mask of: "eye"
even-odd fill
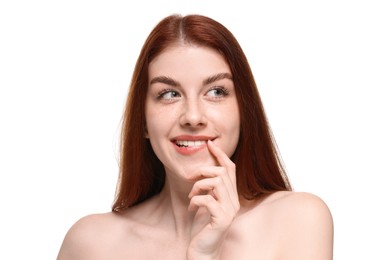
[[[214,98],[220,98],[228,95],[228,90],[226,88],[222,87],[214,87],[208,91],[206,95],[211,97]]]
[[[177,91],[173,90],[171,90],[167,89],[169,90],[164,90],[158,93],[158,99],[169,100],[170,100],[180,97],[180,95]]]

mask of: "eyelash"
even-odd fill
[[[178,91],[171,89],[163,89],[162,91],[158,92],[157,97],[158,100],[163,99],[164,95],[171,92],[177,94],[179,94],[180,95]],[[168,98],[171,99],[173,98]]]
[[[221,96],[214,97],[212,98],[216,98],[216,99],[224,97],[228,95],[229,95],[229,90],[226,88],[222,86],[214,86],[216,87],[211,87],[213,88],[209,89],[207,93],[210,93],[208,92],[215,90],[213,91],[218,91],[223,92],[219,95]]]
[[[229,90],[226,88],[222,86],[215,86],[211,88],[205,93],[209,93],[211,91],[219,91],[221,92],[220,95],[210,97],[214,99],[219,99],[229,95]],[[160,91],[159,91],[157,95],[157,99],[159,100],[164,99],[164,95],[168,94],[169,93],[175,93],[175,95],[179,95],[179,97],[181,96],[179,92],[173,89],[164,89]],[[166,99],[171,100],[175,98],[175,97]]]

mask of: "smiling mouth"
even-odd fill
[[[176,140],[175,143],[178,147],[185,147],[192,148],[199,147],[206,144],[207,141],[203,141],[199,140],[195,141],[179,140]]]
[[[199,136],[181,135],[171,140],[172,144],[176,147],[176,151],[180,154],[188,156],[195,154],[200,151],[201,151],[207,147],[207,143],[209,140],[213,141],[217,138],[216,137],[206,136]]]

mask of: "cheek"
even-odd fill
[[[155,105],[151,104],[151,101],[147,101],[146,104],[145,111],[146,129],[146,130],[149,135],[153,135],[153,134],[155,131],[155,129],[159,122],[158,121],[159,117],[160,118],[161,111],[152,107]]]
[[[232,149],[230,152],[229,157],[231,157],[235,151],[237,146],[240,134],[240,116],[238,104],[236,100],[231,108],[232,108],[229,114],[231,117],[232,118],[231,123],[232,123],[231,127],[232,137],[231,141]]]
[[[240,133],[240,123],[238,119],[237,119],[236,123],[231,125],[229,131],[229,138],[226,149],[226,154],[229,156],[227,157],[231,157],[235,151],[238,144],[239,137]]]
[[[237,146],[240,134],[240,118],[238,110],[238,107],[234,106],[230,106],[232,107],[228,107],[220,118],[220,123],[224,133],[223,134],[227,136],[223,145],[223,149],[228,156],[229,157],[231,157],[235,151]]]
[[[153,139],[163,136],[167,136],[169,133],[169,131],[172,127],[174,125],[175,117],[172,109],[168,110],[164,108],[150,108],[149,110],[147,106],[145,111],[146,121],[146,130],[148,134],[148,138]]]
[[[146,119],[146,131],[148,136],[147,137],[152,141],[157,138],[160,133],[161,135],[161,131],[158,131],[163,127],[159,121],[158,118],[160,117],[156,116],[152,116],[147,114]]]

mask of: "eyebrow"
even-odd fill
[[[203,85],[207,85],[219,80],[225,79],[229,79],[232,80],[232,75],[229,73],[219,73],[215,75],[209,77],[203,81]]]
[[[176,81],[169,77],[165,76],[156,76],[158,77],[154,77],[150,82],[150,86],[151,85],[155,83],[161,83],[176,87],[180,86],[180,83]]]
[[[165,76],[158,76],[151,79],[150,84],[151,85],[155,83],[162,83],[171,86],[175,87],[179,87],[181,86],[180,83],[169,77]],[[202,83],[204,86],[212,83],[216,81],[224,79],[228,79],[232,80],[233,76],[229,73],[219,73],[214,75],[213,75],[205,79]]]

